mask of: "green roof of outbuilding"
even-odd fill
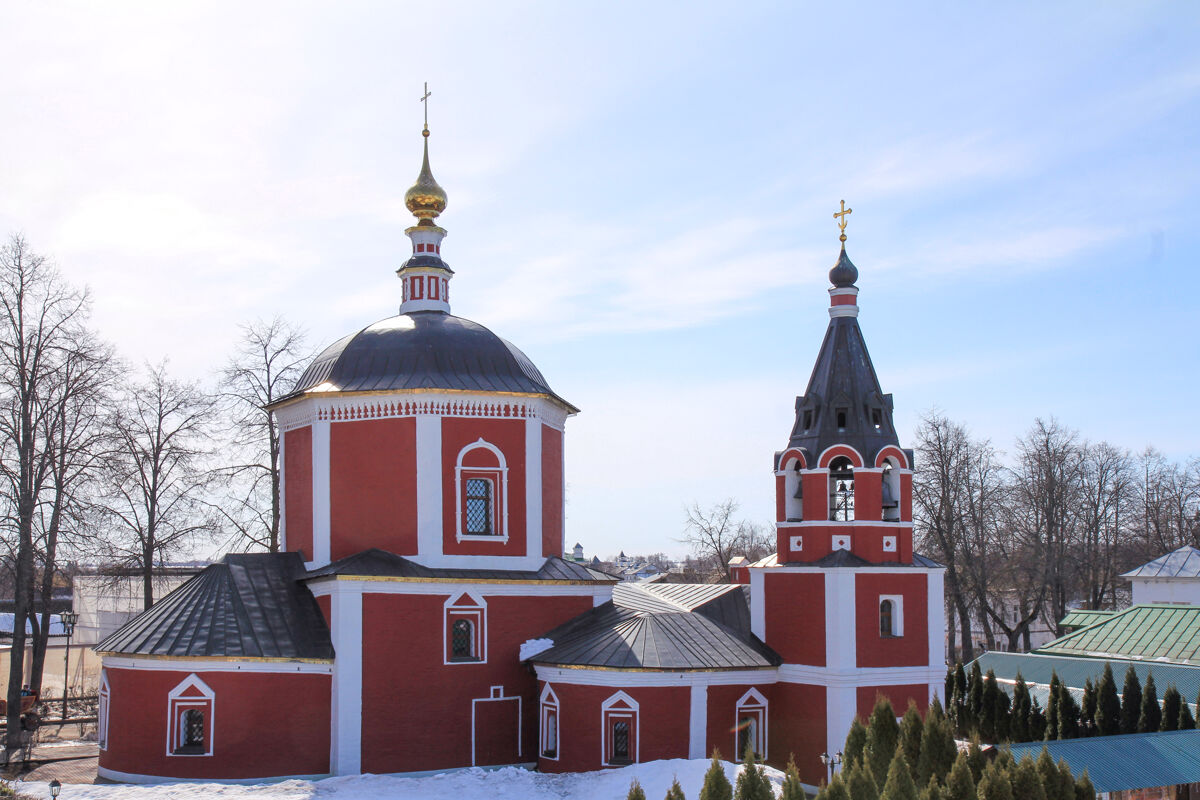
[[[1026,755],[1036,760],[1044,746],[1056,762],[1064,758],[1077,778],[1086,770],[1097,792],[1111,792],[1200,782],[1200,729],[1040,742],[1011,745],[1012,756],[1019,761]]]
[[[1103,658],[1120,658],[1200,665],[1200,606],[1170,605],[1137,605],[1114,614],[1107,619],[1094,624],[1049,643],[1035,651],[1041,654],[1062,655],[1078,655]]]
[[[1107,619],[1117,612],[1109,610],[1098,610],[1076,609],[1069,611],[1060,622],[1060,626],[1067,627],[1080,628],[1088,626]]]

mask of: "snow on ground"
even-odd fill
[[[427,800],[434,797],[457,800],[625,800],[632,779],[639,779],[648,800],[663,799],[674,777],[678,778],[687,797],[696,800],[710,761],[677,759],[651,762],[597,772],[550,775],[512,767],[495,770],[471,769],[418,778],[372,775],[330,778],[318,781],[291,780],[253,786],[215,783],[177,783],[146,785],[63,785],[59,800],[206,800],[210,798],[269,798],[273,800],[359,800]],[[39,798],[50,798],[47,783],[18,783],[15,787],[20,793]],[[778,794],[784,773],[766,766],[767,775]],[[730,783],[735,783],[741,765],[723,762]]]

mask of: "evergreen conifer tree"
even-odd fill
[[[946,778],[944,800],[976,800],[975,782],[965,753],[960,752],[951,770]]]
[[[867,740],[865,748],[865,758],[877,786],[881,786],[886,779],[888,770],[896,750],[899,737],[899,728],[892,705],[885,696],[879,695],[872,713],[867,732]]]
[[[1010,732],[1011,700],[1007,693],[1000,687],[995,696],[995,708],[994,713],[996,738],[998,742],[1011,741]]]
[[[1044,791],[1040,774],[1033,759],[1026,755],[1016,766],[1011,775],[1011,781],[1014,798],[1021,800],[1048,800]]]
[[[927,721],[933,718],[939,718],[946,719],[946,712],[940,700],[935,694],[932,698],[927,709],[925,719]]]
[[[1058,789],[1060,800],[1074,800],[1075,790],[1075,779],[1065,759],[1060,759],[1057,766],[1059,777],[1059,784]]]
[[[1060,684],[1058,699],[1058,739],[1070,739],[1079,737],[1080,708],[1069,688],[1065,685]]]
[[[1115,735],[1121,733],[1121,707],[1120,698],[1117,691],[1111,665],[1106,662],[1104,672],[1097,690],[1097,705],[1094,719],[1096,732],[1101,736]]]
[[[919,794],[920,800],[943,800],[944,794],[942,788],[936,778],[931,778],[924,789]]]
[[[1045,740],[1054,740],[1059,738],[1059,729],[1060,695],[1062,691],[1062,686],[1055,670],[1052,674],[1046,708],[1046,727],[1044,736]]]
[[[955,676],[956,668],[960,662],[956,662],[955,666],[948,666],[944,682],[944,694],[947,704],[951,703],[954,694]]]
[[[844,768],[848,768],[850,764],[863,759],[867,738],[867,731],[861,719],[857,715],[852,722],[843,749],[843,760]]]
[[[815,796],[814,800],[827,800],[828,796],[828,785],[823,785],[818,788],[817,794]]]
[[[982,711],[984,684],[983,676],[977,660],[972,663],[968,681],[966,700],[966,721],[967,729],[972,732],[978,732],[981,719]]]
[[[757,763],[752,746],[748,746],[744,758],[742,769],[737,778],[734,796],[734,800],[775,800],[774,793],[762,766]]]
[[[1141,710],[1142,700],[1141,684],[1132,663],[1126,671],[1121,700],[1121,734],[1136,733]]]
[[[1030,741],[1030,713],[1032,705],[1030,692],[1022,675],[1018,672],[1014,686],[1009,723],[1009,740],[1015,742],[1023,742]]]
[[[1163,695],[1161,727],[1161,731],[1172,731],[1179,730],[1180,714],[1183,703],[1181,695],[1173,684],[1169,684]]]
[[[978,729],[981,739],[986,742],[993,743],[998,741],[997,713],[999,706],[998,694],[1001,693],[993,670],[989,669],[984,681],[978,717]]]
[[[911,770],[907,762],[902,749],[898,747],[888,769],[887,776],[881,795],[881,800],[919,800],[917,788],[912,778]]]
[[[1183,730],[1192,730],[1198,727],[1188,702],[1182,702],[1180,712],[1178,729]]]
[[[947,699],[950,704],[948,712],[957,736],[964,736],[966,732],[966,715],[965,708],[967,703],[968,685],[965,670],[960,660],[956,664],[954,682],[954,694]]]
[[[711,764],[704,777],[704,781],[699,796],[699,800],[732,800],[733,789],[726,775],[720,759],[720,754],[719,750],[714,749]]]
[[[687,800],[679,782],[677,777],[673,777],[673,781],[666,794],[664,800]],[[788,800],[802,800],[803,794],[798,798],[788,798]]]
[[[846,783],[839,778],[835,778],[833,782],[826,787],[826,800],[851,800]]]
[[[921,754],[922,737],[925,725],[914,701],[910,699],[909,704],[900,724],[899,733],[899,750],[904,754],[906,762],[909,766],[912,778],[916,782],[918,762]]]
[[[1035,763],[1047,800],[1060,800],[1059,793],[1059,773],[1047,748],[1044,747]]]
[[[1089,677],[1085,682],[1080,709],[1080,714],[1078,728],[1079,736],[1086,737],[1094,735],[1094,722],[1097,706],[1097,700],[1096,689]]]
[[[976,791],[978,800],[1014,800],[1012,786],[1006,770],[994,762],[985,768],[977,785]]]
[[[785,775],[779,800],[807,800],[807,796],[803,789],[794,759],[794,755],[790,755],[785,770]],[[840,782],[839,778],[835,776],[834,783]]]
[[[1074,800],[1095,800],[1096,794],[1095,789],[1085,767],[1085,769],[1075,783],[1075,789]]]
[[[846,774],[846,785],[852,800],[879,800],[879,791],[870,769],[863,759],[854,764]]]
[[[1143,687],[1143,693],[1141,709],[1138,722],[1137,732],[1156,732],[1161,728],[1162,712],[1158,702],[1157,692],[1152,673],[1148,673],[1146,681]]]
[[[942,782],[951,769],[958,754],[949,720],[931,710],[927,715],[923,729],[917,766],[917,785],[926,785],[932,777]]]
[[[967,751],[967,763],[971,770],[973,779],[977,785],[986,764],[986,760],[979,745],[979,739],[973,737]]]
[[[637,778],[634,778],[631,783],[626,800],[646,800],[646,795]]]
[[[1029,717],[1029,741],[1039,741],[1044,739],[1047,723],[1045,715],[1038,700],[1033,697]]]

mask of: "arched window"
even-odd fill
[[[168,721],[167,756],[212,756],[214,747],[214,733],[213,722],[215,711],[215,693],[196,674],[191,674],[168,693]]]
[[[107,748],[108,734],[108,724],[110,700],[110,687],[108,679],[107,670],[102,670],[98,701],[97,736],[99,749],[103,750]]]
[[[638,721],[639,705],[632,697],[622,691],[618,691],[602,703],[602,763],[606,765],[621,765],[639,762],[639,725]]]
[[[541,757],[557,761],[559,748],[558,699],[548,683],[543,690],[540,699],[541,717],[540,751]]]
[[[493,498],[493,488],[492,481],[484,478],[471,478],[466,481],[466,520],[465,533],[469,535],[492,535],[494,531],[492,510]]]
[[[849,521],[854,519],[854,478],[852,462],[846,456],[840,456],[831,461],[829,482],[830,502],[830,521]]]
[[[474,627],[470,620],[459,618],[452,623],[451,640],[452,658],[456,659],[467,660],[475,657],[474,648]]]
[[[493,540],[507,541],[507,467],[503,453],[494,445],[481,439],[463,448],[459,453],[456,466],[457,516],[457,538],[461,540],[487,537]]]
[[[745,756],[747,749],[753,750],[756,759],[765,759],[767,749],[767,700],[758,690],[752,689],[738,700],[735,709],[735,729],[737,733],[736,746],[741,758]]]
[[[889,599],[883,599],[880,604],[880,635],[884,637],[889,637],[893,636],[893,617],[894,609],[893,602]]]

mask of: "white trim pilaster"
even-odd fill
[[[855,669],[857,665],[855,571],[848,569],[827,569],[824,576],[825,598],[825,625],[826,665],[830,670]]]
[[[421,556],[430,557],[442,556],[443,550],[443,512],[442,425],[440,415],[427,414],[416,414],[416,474],[418,552]]]
[[[751,632],[762,641],[766,642],[765,617],[765,569],[749,569],[750,583],[750,602]]]
[[[927,612],[929,643],[929,666],[934,667],[943,667],[946,663],[946,633],[944,579],[944,569],[927,570],[928,579],[927,588]],[[944,682],[937,691],[939,696],[944,693]],[[941,702],[945,702],[946,698],[941,697]]]
[[[317,421],[312,422],[312,462],[313,564],[319,567],[330,563],[331,542],[330,453],[330,421]]]
[[[846,738],[857,711],[857,689],[849,686],[826,686],[826,738],[825,753],[835,753],[843,750]]]
[[[689,741],[688,758],[693,759],[702,759],[706,757],[707,719],[707,685],[701,684],[693,684],[690,688]]]
[[[363,613],[361,592],[351,585],[342,590],[333,592],[331,598],[331,635],[336,655],[332,687],[330,772],[335,775],[352,775],[361,773],[362,715],[362,658],[363,636],[362,623]]]
[[[526,553],[529,558],[541,556],[542,520],[542,422],[535,418],[527,418],[525,424],[525,511]],[[553,553],[549,555],[561,556],[561,553]]]
[[[277,463],[279,472],[278,499],[280,516],[279,521],[279,552],[288,552],[286,530],[286,472],[284,459],[286,455],[284,431],[278,425],[278,421],[275,419],[279,450]]]

